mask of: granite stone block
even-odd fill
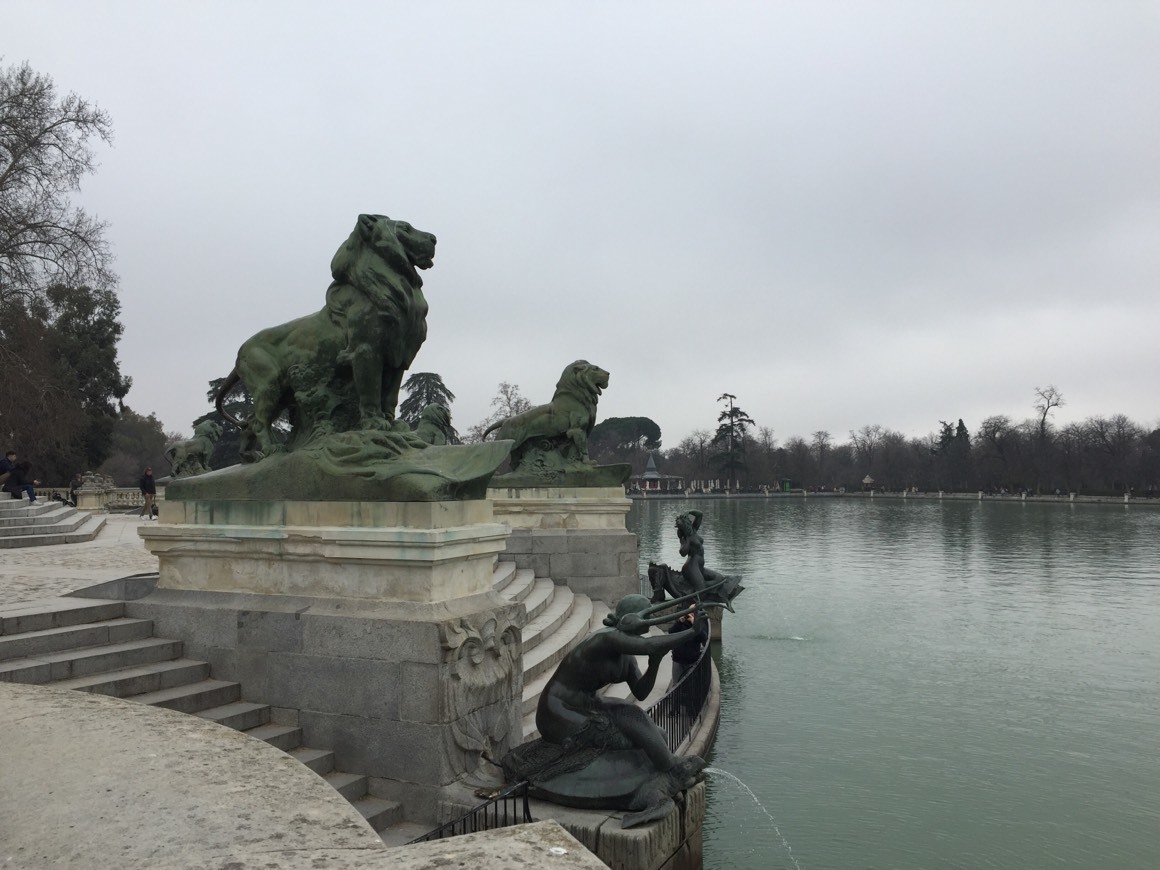
[[[237,642],[240,649],[255,649],[288,652],[301,652],[303,645],[303,623],[301,614],[292,612],[240,611],[237,617]]]
[[[440,718],[440,682],[442,670],[440,666],[434,664],[406,662],[401,665],[399,718],[407,721],[425,723],[437,723]]]
[[[352,657],[399,662],[410,661],[436,664],[442,657],[437,625],[430,622],[316,614],[305,614],[302,653],[314,655]]]
[[[263,702],[279,706],[296,707],[302,711],[319,711],[371,720],[397,719],[399,708],[400,665],[383,661],[313,656],[288,653],[268,653],[265,657],[263,680],[264,685]]]

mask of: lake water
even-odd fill
[[[789,868],[1160,868],[1160,508],[1023,503],[779,498],[634,501],[627,525],[640,536],[642,572],[649,559],[681,565],[673,519],[691,506],[703,511],[707,566],[746,577],[735,615],[726,614],[725,639],[717,657],[722,683],[722,721],[710,763],[743,779],[767,810],[725,776],[711,777],[704,849],[706,870]]]

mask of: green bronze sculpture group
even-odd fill
[[[220,431],[207,429],[171,450],[175,476],[166,497],[174,499],[430,501],[485,498],[487,486],[614,486],[623,484],[631,470],[627,465],[597,466],[588,453],[588,440],[596,420],[597,400],[610,381],[608,372],[582,359],[566,365],[550,402],[498,422],[486,431],[497,439],[469,445],[453,445],[447,408],[428,406],[415,432],[395,415],[403,377],[426,339],[428,306],[419,272],[433,266],[436,236],[382,215],[363,214],[332,260],[325,305],[315,313],[259,332],[244,343],[215,400],[219,413],[240,430],[243,464],[209,472],[207,462]],[[648,635],[649,630],[693,610],[704,621],[706,607],[728,607],[741,589],[737,578],[724,578],[705,567],[700,514],[693,510],[676,521],[685,563],[680,572],[650,565],[654,596],[626,595],[599,629],[567,654],[543,690],[535,718],[542,739],[520,746],[501,761],[508,777],[531,780],[537,794],[564,804],[626,810],[625,827],[665,817],[672,809],[674,795],[698,782],[704,763],[698,756],[675,756],[661,731],[637,704],[604,696],[608,685],[625,682],[638,701],[652,693],[663,657],[698,634],[701,625],[668,634]],[[236,420],[225,411],[224,399],[241,383],[253,399],[250,416]],[[283,418],[290,423],[285,438],[276,433]],[[509,458],[507,473],[492,477]],[[635,657],[648,660],[643,674]]]

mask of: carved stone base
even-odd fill
[[[302,728],[304,746],[332,750],[338,770],[367,775],[379,781],[378,793],[403,801],[408,817],[434,819],[446,787],[477,770],[482,755],[499,756],[520,742],[522,679],[521,626],[526,616],[522,605],[507,602],[493,592],[431,604],[185,590],[159,588],[149,596],[125,603],[127,615],[153,620],[156,635],[183,640],[185,656],[210,662],[213,678],[240,682],[243,700],[273,705],[280,723]]]
[[[631,500],[626,497],[622,486],[587,487],[543,486],[521,487],[505,487],[493,486],[488,489],[488,498],[492,500],[495,520],[508,523],[513,529],[625,529],[625,518],[631,506]]]
[[[159,557],[160,580],[154,593],[125,605],[129,613],[153,620],[157,635],[182,639],[186,656],[210,661],[213,678],[240,682],[244,700],[273,705],[283,723],[301,727],[305,746],[334,750],[337,769],[370,776],[379,792],[402,800],[409,816],[434,819],[444,789],[477,769],[484,754],[497,758],[521,741],[523,605],[503,600],[492,588],[494,564],[505,543],[508,527],[494,521],[489,501],[399,503],[190,500],[163,504],[160,522],[139,528],[148,549]]]
[[[159,588],[330,597],[382,601],[436,602],[479,594],[490,590],[495,557],[506,548],[507,528],[493,520],[490,504],[485,501],[417,502],[329,502],[204,500],[162,503],[159,523],[139,527],[147,549],[159,558]]]

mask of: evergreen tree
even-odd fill
[[[715,464],[725,476],[727,488],[732,489],[739,483],[741,473],[747,470],[745,458],[745,445],[747,432],[755,423],[739,406],[735,405],[736,395],[726,393],[719,397],[718,402],[726,402],[727,406],[718,416],[718,426],[713,438],[713,444],[717,449],[714,459]]]
[[[431,404],[441,405],[449,410],[455,396],[445,384],[439,374],[428,372],[419,372],[411,374],[403,385],[403,389],[408,395],[399,405],[398,416],[413,427],[417,425],[420,415],[425,407]]]

